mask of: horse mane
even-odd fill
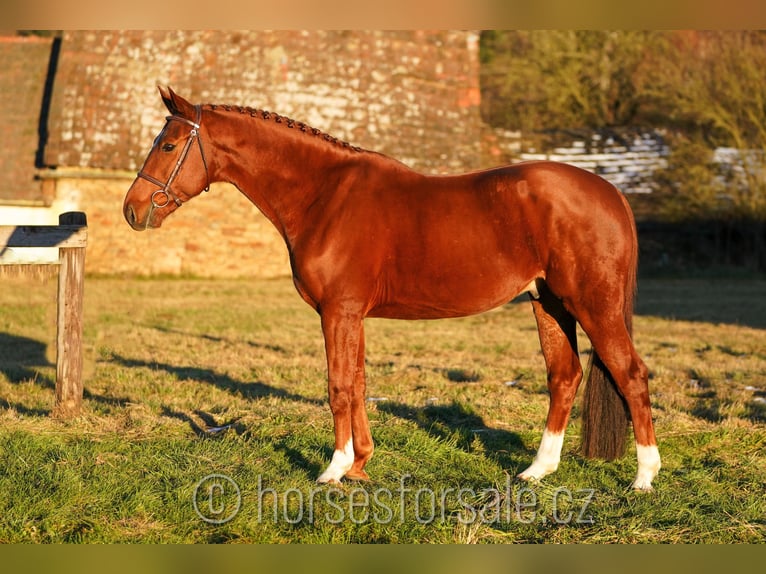
[[[227,112],[235,112],[265,121],[272,121],[285,127],[291,129],[296,129],[308,135],[322,140],[331,145],[341,147],[354,152],[365,152],[366,150],[339,139],[307,124],[273,112],[247,106],[208,104],[209,109],[213,110],[222,109]]]

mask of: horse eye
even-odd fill
[[[174,150],[176,146],[175,144],[170,143],[166,143],[162,145],[162,151],[166,152],[170,152]]]

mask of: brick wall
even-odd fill
[[[48,38],[0,36],[0,100],[3,106],[0,116],[0,173],[4,174],[0,187],[0,203],[45,203],[40,182],[34,179],[36,154],[39,140],[38,133],[39,121],[52,41]]]
[[[167,115],[155,85],[168,84],[190,101],[254,106],[289,116],[358,146],[386,153],[423,172],[460,172],[480,167],[481,123],[479,114],[478,35],[470,32],[340,32],[250,32],[72,31],[64,34],[50,117],[51,133],[45,161],[57,167],[57,195],[74,198],[89,219],[89,241],[86,266],[89,273],[168,274],[271,277],[290,273],[286,251],[280,237],[258,210],[230,185],[217,185],[169,218],[159,231],[134,233],[122,219],[121,208],[125,192]],[[77,172],[88,169],[87,179]]]

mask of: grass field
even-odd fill
[[[540,438],[547,406],[545,373],[530,305],[519,301],[483,315],[456,320],[413,322],[367,320],[368,407],[377,452],[367,468],[372,481],[320,487],[313,482],[332,455],[332,424],[326,397],[324,354],[318,318],[298,297],[289,280],[128,279],[88,277],[86,284],[84,413],[77,420],[59,421],[49,417],[53,406],[55,318],[55,280],[4,277],[0,303],[0,542],[541,542],[564,543],[647,542],[660,543],[763,542],[766,538],[766,281],[642,280],[635,326],[637,347],[650,367],[653,405],[663,464],[651,495],[629,490],[636,466],[633,447],[624,459],[607,464],[578,456],[578,411],[568,430],[560,471],[537,484],[518,483],[511,478],[530,463]],[[590,349],[587,340],[581,336],[583,361]]]

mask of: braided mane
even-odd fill
[[[364,149],[350,144],[302,122],[296,121],[286,116],[260,109],[244,106],[208,104],[209,109],[213,110],[220,109],[229,112],[236,112],[266,121],[272,121],[291,129],[296,129],[314,137],[319,138],[333,145],[339,146],[355,152],[361,152],[365,151]]]

